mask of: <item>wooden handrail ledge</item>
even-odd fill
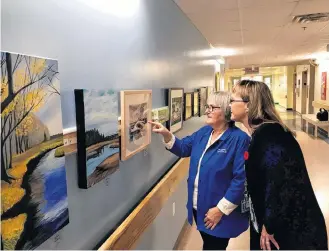
[[[129,250],[134,248],[138,240],[143,233],[152,223],[168,199],[178,187],[181,182],[187,175],[190,161],[189,158],[184,158],[179,160],[164,177],[151,191],[122,223],[101,246],[98,250]]]

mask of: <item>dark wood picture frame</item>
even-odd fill
[[[198,91],[194,91],[193,94],[193,116],[200,116],[199,113],[200,115],[199,104],[199,93]],[[196,108],[198,109],[195,109]]]
[[[185,121],[193,117],[193,104],[194,92],[187,92],[185,93],[184,94],[184,121]],[[187,107],[187,97],[190,96],[190,113],[188,116]]]
[[[199,87],[201,88],[197,89],[199,93],[199,117],[203,116],[205,113],[205,107],[207,100],[207,87]],[[204,90],[204,94],[203,92]]]
[[[182,129],[183,127],[183,121],[184,113],[183,115],[184,107],[184,88],[171,88],[166,90],[166,104],[169,108],[169,121],[167,121],[166,125],[168,130],[173,133],[178,131]],[[173,108],[172,99],[175,98],[181,98],[181,103],[178,108],[180,108],[179,114],[180,119],[179,121],[173,124]],[[178,93],[180,94],[182,95],[178,95]]]

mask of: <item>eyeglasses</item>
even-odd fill
[[[250,101],[245,100],[238,100],[230,99],[230,103],[239,102],[241,102],[246,103]]]
[[[213,109],[217,108],[221,108],[221,107],[209,105],[205,105],[205,110],[207,110],[208,108],[209,112],[213,112]]]

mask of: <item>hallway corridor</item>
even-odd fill
[[[280,113],[281,117],[288,126],[297,133],[297,139],[302,149],[307,166],[310,178],[319,203],[325,218],[327,227],[327,231],[329,234],[329,201],[328,197],[329,185],[328,179],[329,175],[329,166],[328,162],[329,148],[329,141],[322,136],[319,138],[315,138],[312,134],[308,134],[301,130],[301,117],[294,112],[286,111],[280,107],[276,107]],[[177,249],[186,250],[202,250],[202,240],[194,224],[188,231]],[[228,247],[228,250],[249,250],[249,230],[238,237],[231,240]],[[313,133],[311,129],[311,133]]]

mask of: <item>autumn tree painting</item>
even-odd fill
[[[57,61],[16,54],[1,52],[1,203],[1,230],[3,249],[34,249],[50,237],[68,223],[67,194],[64,152],[62,148],[63,144],[59,78]]]

